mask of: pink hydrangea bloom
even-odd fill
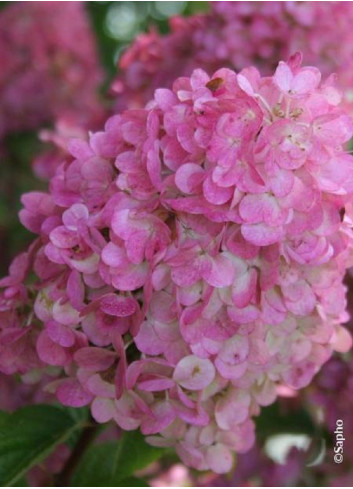
[[[351,92],[353,84],[353,48],[352,35],[353,7],[351,2],[246,2],[242,1],[236,2],[221,1],[211,3],[211,11],[206,14],[194,15],[190,17],[172,17],[170,21],[170,33],[162,36],[154,29],[145,34],[141,34],[132,45],[124,53],[119,62],[119,73],[112,88],[118,94],[117,107],[141,107],[153,97],[154,90],[162,85],[170,87],[177,76],[189,76],[194,68],[201,68],[210,73],[224,66],[240,70],[254,63],[264,76],[272,73],[280,59],[287,59],[294,51],[301,50],[304,55],[304,63],[317,65],[325,77],[337,72],[340,87]]]
[[[97,90],[102,80],[102,74],[96,54],[93,36],[82,2],[18,2],[2,9],[0,13],[0,59],[1,63],[0,84],[0,138],[14,130],[36,129],[44,124],[53,122],[57,117],[64,117],[72,124],[92,126],[101,115],[101,108],[99,103]]]
[[[283,397],[278,399],[278,410],[283,419],[290,419],[295,422],[297,414],[302,417],[304,407],[315,426],[315,431],[306,434],[313,439],[309,446],[299,450],[293,447],[284,457],[285,463],[279,464],[269,457],[269,453],[266,449],[266,442],[271,439],[271,434],[264,440],[259,440],[249,452],[238,456],[236,469],[231,475],[221,476],[209,473],[199,475],[188,485],[195,486],[208,486],[251,487],[255,486],[268,487],[303,486],[310,480],[312,484],[323,485],[331,487],[350,487],[353,474],[353,443],[344,433],[350,433],[353,427],[351,414],[353,405],[353,371],[352,352],[343,356],[337,353],[326,363],[311,384],[300,392],[293,391],[294,401]],[[337,431],[337,420],[343,421],[344,450],[343,464],[332,464],[333,451],[331,447],[335,445],[335,431]],[[324,442],[324,437],[332,438],[326,445]],[[153,485],[158,485],[159,477]],[[317,463],[311,464],[315,457]],[[190,472],[188,478],[193,478]],[[284,436],[291,436],[284,432]]]
[[[68,146],[72,157],[57,170],[48,193],[33,193],[23,196],[22,224],[39,236],[28,252],[15,259],[8,277],[2,280],[0,370],[8,374],[49,366],[61,369],[57,379],[45,387],[64,404],[74,406],[89,404],[97,422],[116,421],[124,430],[140,429],[152,445],[174,446],[183,461],[194,468],[222,473],[231,470],[234,452],[245,453],[255,442],[253,416],[276,399],[278,385],[300,390],[309,383],[334,350],[349,350],[352,338],[342,325],[347,320],[344,275],[352,260],[353,157],[344,151],[344,145],[353,134],[353,123],[338,104],[340,96],[333,85],[321,82],[319,69],[301,66],[301,54],[296,54],[287,63],[281,62],[272,76],[263,77],[252,67],[237,74],[229,69],[220,69],[210,77],[202,70],[195,70],[190,78],[178,78],[171,89],[158,89],[147,109],[129,110],[108,120],[103,131],[92,134],[88,142],[73,139]],[[36,274],[37,282],[25,282],[30,270]]]

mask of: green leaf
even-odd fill
[[[186,6],[185,13],[187,15],[192,15],[202,13],[208,13],[210,10],[210,3],[207,1],[192,1],[188,2]]]
[[[284,433],[297,434],[304,434],[313,435],[316,429],[315,425],[311,417],[307,411],[300,407],[287,412],[278,401],[270,406],[263,408],[260,415],[256,420],[256,424],[257,438],[263,440],[270,436]]]
[[[136,471],[144,468],[157,459],[164,453],[163,449],[150,446],[144,441],[144,437],[137,431],[133,432],[125,432],[121,439],[116,442],[108,442],[93,446],[89,448],[83,457],[75,474],[71,482],[73,486],[84,487],[105,486],[110,487],[127,485],[121,481],[130,480]]]
[[[49,455],[57,445],[66,441],[82,426],[82,420],[74,419],[68,412],[61,408],[47,405],[36,405],[22,408],[12,414],[6,413],[0,411],[0,486],[14,486],[24,475],[31,467],[39,463]]]

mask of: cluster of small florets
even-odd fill
[[[56,377],[47,387],[64,405],[79,406],[90,404],[93,417],[100,423],[113,419],[125,430],[139,429],[153,445],[174,446],[186,465],[225,473],[231,468],[233,452],[246,452],[254,442],[253,416],[276,399],[276,386],[283,384],[298,390],[308,384],[334,349],[349,349],[351,337],[341,325],[347,318],[343,275],[351,263],[352,227],[350,207],[353,196],[353,158],[342,149],[353,133],[352,121],[339,107],[340,95],[331,84],[320,84],[320,73],[315,67],[301,67],[301,57],[297,54],[287,63],[281,62],[273,76],[262,78],[254,67],[238,73],[222,68],[211,77],[197,69],[190,78],[178,78],[171,89],[159,89],[146,109],[127,111],[108,120],[103,131],[91,135],[89,142],[74,140],[68,145],[73,160],[64,163],[51,181],[50,194],[32,193],[23,196],[22,224],[39,236],[27,253],[20,255],[11,266],[9,277],[2,279],[0,369],[7,374],[17,372],[33,376],[48,366]]]
[[[170,21],[170,33],[163,35],[152,29],[149,33],[140,35],[132,45],[124,53],[119,63],[119,74],[112,88],[119,94],[118,107],[141,107],[152,98],[155,89],[162,86],[169,88],[176,77],[190,75],[193,69],[201,68],[209,73],[226,66],[238,71],[250,65],[255,65],[263,76],[273,73],[279,59],[286,59],[294,52],[301,49],[306,64],[313,64],[321,70],[324,77],[334,72],[338,74],[340,86],[345,91],[352,91],[353,81],[353,43],[352,36],[353,6],[351,2],[242,2],[210,2],[212,12],[188,17],[173,17]]]
[[[102,79],[102,74],[97,57],[94,40],[84,8],[81,2],[20,2],[6,7],[0,12],[0,60],[1,64],[0,79],[0,138],[12,131],[36,129],[45,123],[50,123],[58,117],[64,117],[80,125],[94,122],[101,114],[102,110],[99,103],[97,90]]]

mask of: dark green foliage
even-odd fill
[[[72,485],[81,487],[86,486],[106,486],[111,487],[128,486],[128,481],[132,482],[136,485],[137,480],[132,478],[136,471],[141,470],[160,457],[163,452],[162,449],[151,447],[144,441],[144,437],[137,431],[133,432],[125,432],[121,439],[117,442],[107,442],[91,446],[84,455],[71,482]],[[145,486],[146,484],[142,482],[138,486]]]
[[[31,467],[41,462],[54,450],[56,446],[69,440],[75,432],[81,428],[84,422],[82,418],[72,416],[68,410],[48,405],[36,405],[22,408],[12,414],[0,411],[0,486],[13,486],[19,481]]]

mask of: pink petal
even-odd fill
[[[232,365],[228,363],[223,362],[220,358],[216,358],[215,363],[215,365],[218,371],[224,379],[226,379],[235,380],[240,378],[244,375],[248,368],[248,362],[244,362],[237,365]]]
[[[201,182],[202,183],[204,176],[204,170],[199,165],[192,163],[186,163],[179,167],[175,174],[175,183],[179,190],[186,194],[192,194]]]
[[[232,286],[231,294],[232,300],[235,306],[239,308],[243,308],[249,304],[253,297],[255,293],[257,281],[257,274],[255,269],[251,269],[239,276],[236,276]]]
[[[315,89],[319,85],[321,78],[321,73],[317,68],[313,67],[306,67],[301,69],[297,75],[295,75],[291,85],[291,90],[295,93],[301,95],[310,92]]]
[[[126,257],[123,249],[119,247],[112,242],[109,242],[102,251],[102,259],[105,264],[112,267],[118,267],[125,264],[126,260]]]
[[[54,321],[50,321],[46,324],[46,328],[48,335],[52,341],[64,347],[70,347],[74,345],[75,341],[75,333],[68,327]]]
[[[139,381],[137,384],[139,389],[152,392],[165,391],[171,388],[175,385],[175,383],[172,379],[161,377],[155,377],[157,378],[153,378],[145,380]]]
[[[288,92],[291,88],[292,83],[293,79],[293,75],[292,71],[288,65],[284,62],[280,61],[278,66],[276,69],[273,79],[275,83],[280,89],[280,90],[284,92]]]
[[[348,352],[351,349],[352,345],[352,337],[349,331],[345,328],[341,326],[338,326],[332,342],[332,346],[336,352],[344,353]]]
[[[222,430],[232,430],[236,425],[245,421],[249,415],[249,409],[251,400],[250,395],[242,391],[228,391],[227,395],[219,399],[216,404],[215,411],[215,416],[217,424]]]
[[[173,406],[170,402],[166,401],[160,401],[152,407],[153,418],[152,416],[144,416],[142,420],[141,427],[141,432],[145,435],[149,435],[157,433],[163,430],[172,423],[176,416],[175,410]]]
[[[149,267],[148,263],[144,263],[135,266],[131,265],[123,271],[119,271],[112,279],[112,285],[116,288],[122,291],[132,291],[138,289],[144,285],[148,276],[149,271]]]
[[[38,337],[36,346],[38,355],[41,360],[45,363],[49,365],[62,366],[66,365],[69,361],[70,357],[63,347],[54,342],[49,338],[48,334],[45,330],[40,333]]]
[[[62,248],[71,248],[78,244],[78,237],[76,233],[68,229],[64,226],[60,226],[51,231],[49,238],[55,247]]]
[[[103,380],[99,374],[94,374],[88,378],[88,379],[85,383],[86,388],[93,394],[99,397],[110,398],[115,399],[116,395],[116,389],[114,385]]]
[[[111,399],[97,397],[93,401],[91,407],[91,412],[94,419],[99,423],[106,423],[112,419],[113,419],[116,412],[114,401]]]
[[[135,338],[135,342],[139,350],[144,353],[150,355],[158,355],[164,352],[165,344],[156,334],[155,331],[150,322],[144,321],[141,326],[139,332]]]
[[[84,406],[88,404],[92,401],[93,397],[90,393],[86,391],[76,379],[64,379],[60,384],[56,392],[57,398],[63,405],[67,406],[76,407],[80,407]]]
[[[105,295],[101,298],[100,303],[100,309],[105,313],[109,315],[120,317],[124,317],[131,316],[137,309],[137,303],[135,299],[128,297],[119,296],[113,293]]]
[[[75,353],[74,358],[79,366],[88,370],[95,372],[107,370],[111,366],[112,366],[116,358],[116,354],[111,351],[96,347],[86,347],[82,348]]]
[[[208,464],[210,469],[215,473],[220,474],[224,474],[229,472],[232,467],[234,462],[232,452],[224,445],[220,443],[216,443],[218,444],[213,445],[207,449],[206,461]]]
[[[60,299],[54,303],[52,312],[54,320],[65,325],[70,326],[76,326],[80,321],[80,316],[79,311],[74,308],[69,302],[63,302]]]
[[[268,194],[247,194],[241,201],[239,205],[239,213],[241,218],[248,223],[259,223],[263,222],[272,225],[277,225],[283,223],[283,213],[280,208],[276,199]]]
[[[235,274],[233,265],[230,259],[223,255],[224,254],[220,254],[211,260],[212,265],[210,270],[206,270],[206,273],[202,273],[204,278],[211,286],[218,287],[225,287],[230,285],[233,283]]]
[[[238,308],[234,306],[230,307],[227,308],[228,315],[230,319],[239,324],[246,323],[248,323],[256,320],[259,316],[259,311],[255,306],[251,304],[243,308]]]
[[[152,183],[157,190],[161,190],[162,186],[161,169],[161,163],[159,153],[159,145],[158,141],[155,141],[154,148],[149,151],[147,155],[147,168],[148,174]]]
[[[207,359],[201,359],[193,355],[189,355],[181,360],[176,367],[173,376],[174,380],[184,388],[192,390],[201,390],[208,386],[214,380],[215,374],[215,369],[211,361]]]
[[[221,205],[229,201],[233,197],[234,191],[234,187],[224,187],[218,186],[212,179],[209,175],[203,183],[203,193],[206,200],[211,203],[217,205]]]
[[[68,279],[67,286],[67,292],[68,298],[72,306],[77,310],[81,310],[84,305],[84,301],[85,289],[83,281],[81,275],[77,270],[73,270],[70,274]]]
[[[256,224],[243,224],[241,227],[241,232],[244,238],[252,244],[259,246],[267,246],[275,243],[281,240],[283,236],[283,228],[280,226],[275,227],[271,227],[264,223],[260,223]]]
[[[62,216],[63,222],[66,228],[71,231],[76,231],[77,229],[78,222],[82,221],[86,222],[89,216],[89,212],[87,208],[84,204],[78,203],[77,204],[73,204],[70,208],[65,211]]]

